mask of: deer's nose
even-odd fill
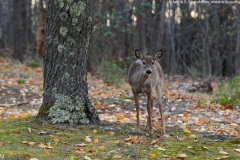
[[[147,74],[151,74],[153,72],[151,70],[147,70],[146,73]]]

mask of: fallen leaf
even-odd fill
[[[94,144],[98,144],[98,138],[95,138],[93,141]]]
[[[84,147],[88,145],[89,144],[82,143],[80,144],[76,144],[77,147]]]
[[[188,119],[185,117],[183,117],[182,120],[184,123],[188,122]]]
[[[116,118],[117,116],[117,120],[120,120],[124,118],[124,114],[117,114]]]
[[[207,122],[207,119],[205,118],[199,118],[198,121],[199,123],[203,123]]]
[[[89,143],[93,141],[91,139],[90,136],[86,136],[85,139],[85,141]]]
[[[30,142],[28,144],[31,146],[33,146],[37,143],[35,142]]]
[[[223,157],[218,157],[214,159],[217,160],[228,159],[230,157],[228,156],[221,156]]]
[[[39,143],[38,146],[39,147],[43,149],[46,149],[48,146],[42,143]]]
[[[8,116],[9,119],[12,119],[17,118],[13,115]]]
[[[178,154],[177,157],[183,159],[187,158],[187,155],[185,154]]]
[[[191,132],[188,128],[184,128],[183,130],[185,134],[186,133],[190,134]]]
[[[95,128],[92,132],[96,134],[98,132]]]
[[[158,146],[158,150],[163,151],[167,150],[166,149],[159,147]]]
[[[56,142],[59,142],[59,138],[56,137],[52,135],[48,135]]]
[[[31,157],[31,155],[27,154],[21,154],[25,157]]]
[[[157,157],[155,156],[157,155],[153,153],[149,153],[148,155],[153,158]]]
[[[30,143],[27,141],[22,141],[21,143],[26,144]]]
[[[187,112],[185,112],[183,113],[184,117],[188,117],[189,115],[189,113]]]
[[[231,128],[236,129],[238,128],[238,124],[234,123],[232,123],[230,124]]]
[[[91,158],[85,155],[84,158],[86,160],[91,160]]]
[[[196,137],[196,135],[192,134],[188,137],[191,139],[195,139]]]
[[[234,131],[230,132],[231,137],[232,136],[236,136],[235,137],[239,136],[238,132],[237,131]]]
[[[159,140],[160,139],[155,139],[157,140],[152,140],[150,144],[152,145],[156,144]]]
[[[99,148],[102,150],[106,149],[105,148],[105,146],[100,146]]]
[[[235,151],[240,152],[240,149],[234,149]]]
[[[162,157],[167,159],[169,156],[167,155],[162,155],[164,156]]]
[[[85,154],[84,153],[84,150],[82,148],[78,147],[76,149],[75,147],[76,153],[76,154],[81,155]]]
[[[201,148],[206,149],[210,149],[208,147],[204,146]]]
[[[228,153],[224,151],[219,151],[219,153],[224,155],[228,155]]]
[[[159,127],[161,126],[161,122],[160,121],[156,121],[154,124],[154,126]]]
[[[113,136],[115,133],[113,131],[109,131],[108,134],[109,136]]]
[[[48,155],[49,155],[49,151],[46,149],[44,149],[44,153]]]
[[[87,152],[92,153],[97,151],[92,149],[91,150],[90,148]]]
[[[28,116],[29,115],[28,112],[24,112],[22,113],[17,117],[21,118],[24,118]]]
[[[121,155],[115,155],[111,158],[116,159],[120,159],[121,157]]]
[[[194,147],[191,146],[187,146],[188,149],[192,149]]]

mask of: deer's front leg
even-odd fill
[[[138,93],[137,93],[134,91],[133,91],[135,102],[137,117],[137,130],[140,130],[140,124],[139,111],[139,97]]]
[[[151,110],[152,110],[151,114],[154,114],[152,113],[153,111],[153,104],[154,100],[152,95],[151,102]],[[147,117],[147,123],[145,127],[145,130],[149,129],[149,122]],[[152,118],[152,115],[151,116]]]
[[[162,102],[161,96],[162,98],[161,93],[161,89],[160,82],[156,87],[156,89],[158,97],[158,102],[159,110],[161,117],[161,121],[162,133],[164,134],[166,132],[165,128],[165,124],[163,114],[163,112],[162,105],[163,107]]]
[[[152,119],[152,104],[153,106],[152,101],[152,92],[151,91],[147,93],[147,109],[148,115],[147,124],[149,128],[150,134],[153,134],[153,130]]]

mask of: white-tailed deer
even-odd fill
[[[139,93],[146,93],[147,95],[147,109],[148,115],[146,127],[149,127],[150,133],[151,134],[153,134],[152,116],[153,104],[153,99],[152,95],[154,88],[156,89],[158,101],[158,104],[161,117],[161,123],[162,133],[165,133],[165,127],[163,115],[161,96],[161,85],[163,76],[163,72],[161,67],[158,61],[162,56],[163,52],[164,51],[160,50],[153,55],[152,56],[148,55],[145,55],[138,50],[135,50],[135,55],[138,60],[135,61],[130,67],[128,73],[128,79],[131,86],[135,101],[136,110],[137,114],[137,130],[140,130],[139,108]]]

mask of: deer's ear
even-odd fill
[[[160,50],[154,54],[153,57],[157,60],[161,59],[162,55],[163,55],[163,51],[161,50]]]
[[[143,55],[141,51],[140,53],[140,51],[136,49],[135,52],[135,54],[136,58],[141,59],[142,59]]]

